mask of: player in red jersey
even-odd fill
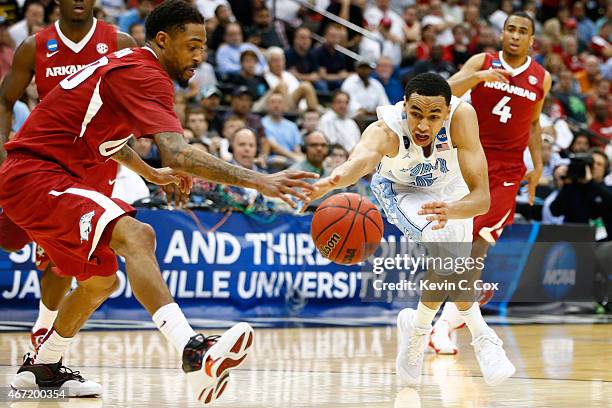
[[[67,76],[75,72],[83,66],[119,49],[137,46],[136,42],[127,34],[119,32],[112,26],[93,17],[94,0],[59,0],[60,16],[58,21],[25,40],[16,51],[11,69],[0,87],[0,144],[7,140],[11,127],[13,105],[23,94],[34,76],[39,98],[42,99]],[[51,272],[52,266],[40,247],[37,253],[37,266],[42,270],[41,285],[41,300],[39,306],[39,316],[32,329],[31,340],[34,349],[38,346],[53,323],[61,300],[69,289],[73,278],[60,276]],[[29,237],[4,214],[0,214],[0,248],[10,251],[17,251],[30,242]],[[114,186],[108,182],[116,178],[118,167],[115,161],[109,161],[96,168],[91,174],[99,178],[99,184],[105,188],[101,191],[109,197]],[[0,147],[0,163],[4,152]]]
[[[517,194],[522,180],[528,182],[529,202],[533,206],[537,186],[542,172],[540,116],[544,100],[551,87],[551,76],[545,69],[529,56],[530,48],[533,44],[534,20],[525,12],[514,12],[507,18],[501,37],[503,50],[494,55],[483,53],[475,55],[469,59],[459,72],[449,79],[454,96],[462,96],[471,90],[471,101],[478,115],[480,138],[487,158],[491,204],[489,212],[474,218],[474,237],[472,257],[485,257],[489,247],[497,241],[505,226],[513,223]],[[453,303],[447,302],[440,317],[432,330],[430,345],[437,354],[456,354],[458,350],[452,338],[452,330],[463,326],[463,319]],[[535,168],[526,174],[522,155],[528,146]]]
[[[318,175],[304,172],[284,172],[266,175],[229,164],[186,143],[181,125],[173,110],[173,79],[185,86],[202,61],[206,39],[204,19],[194,7],[181,0],[168,0],[156,8],[148,17],[146,24],[147,47],[122,50],[104,57],[66,78],[46,96],[32,113],[14,140],[6,144],[7,158],[0,168],[0,203],[9,217],[46,250],[56,266],[78,278],[78,286],[61,301],[57,317],[34,359],[27,359],[10,384],[18,389],[46,386],[65,387],[70,395],[101,394],[101,387],[62,367],[61,357],[73,338],[91,314],[117,288],[117,255],[124,257],[127,275],[135,297],[151,315],[158,328],[182,356],[182,366],[197,398],[208,405],[221,394],[227,385],[229,370],[242,364],[253,342],[253,329],[246,323],[239,323],[220,336],[205,336],[194,332],[164,283],[155,256],[155,234],[151,227],[133,218],[134,209],[120,199],[106,197],[90,184],[88,177],[91,168],[109,159],[130,163],[135,153],[126,146],[131,137],[152,137],[157,145],[163,163],[177,171],[221,183],[257,189],[265,195],[281,198],[290,205],[295,206],[287,194],[307,199],[293,188],[316,189],[301,179]]]

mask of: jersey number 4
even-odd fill
[[[492,109],[492,113],[499,116],[499,121],[504,124],[508,122],[508,121],[512,116],[511,111],[511,107],[506,104],[512,99],[508,96],[504,96]]]

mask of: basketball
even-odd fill
[[[340,264],[351,265],[359,262],[373,254],[378,247],[384,230],[382,218],[377,208],[367,198],[354,193],[340,193],[326,199],[317,209],[313,216],[311,227],[311,234],[316,247],[324,257]]]

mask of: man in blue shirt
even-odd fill
[[[274,91],[269,94],[267,101],[267,106],[268,114],[262,120],[262,124],[264,128],[266,136],[270,144],[271,152],[280,156],[273,158],[269,158],[277,164],[289,164],[294,161],[298,161],[302,159],[301,149],[302,139],[299,129],[295,123],[284,118],[283,115],[286,109],[285,96],[280,92]]]
[[[241,26],[236,23],[229,23],[226,28],[224,42],[218,49],[216,53],[217,71],[223,75],[239,74],[241,69],[240,58],[241,54],[247,50],[252,50],[257,55],[258,61],[255,74],[259,75],[263,74],[267,65],[263,56],[257,47],[252,44],[243,42],[243,36]]]
[[[119,16],[118,23],[119,31],[127,33],[130,31],[130,27],[135,24],[140,24],[144,25],[146,18],[154,8],[156,6],[152,0],[138,0],[138,7],[126,11],[126,12]]]

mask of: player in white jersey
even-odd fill
[[[450,86],[441,76],[429,73],[416,76],[407,84],[404,101],[392,106],[385,106],[377,108],[378,120],[366,129],[347,162],[335,169],[330,176],[314,184],[318,189],[310,194],[310,200],[323,196],[333,189],[350,186],[378,167],[372,181],[372,189],[381,203],[389,221],[394,224],[406,235],[413,240],[425,243],[445,243],[435,247],[446,251],[455,243],[471,243],[473,217],[488,211],[490,201],[489,196],[486,159],[480,142],[477,117],[473,107],[452,96]],[[416,310],[404,309],[398,314],[398,354],[396,362],[397,375],[404,384],[412,385],[418,382],[433,320],[447,292],[433,292],[424,290]],[[456,303],[472,335],[474,348],[485,382],[490,385],[497,385],[512,375],[516,370],[506,356],[499,338],[483,319],[478,304],[472,300]],[[433,280],[437,271],[429,270],[427,276]],[[463,244],[469,257],[471,244]]]

